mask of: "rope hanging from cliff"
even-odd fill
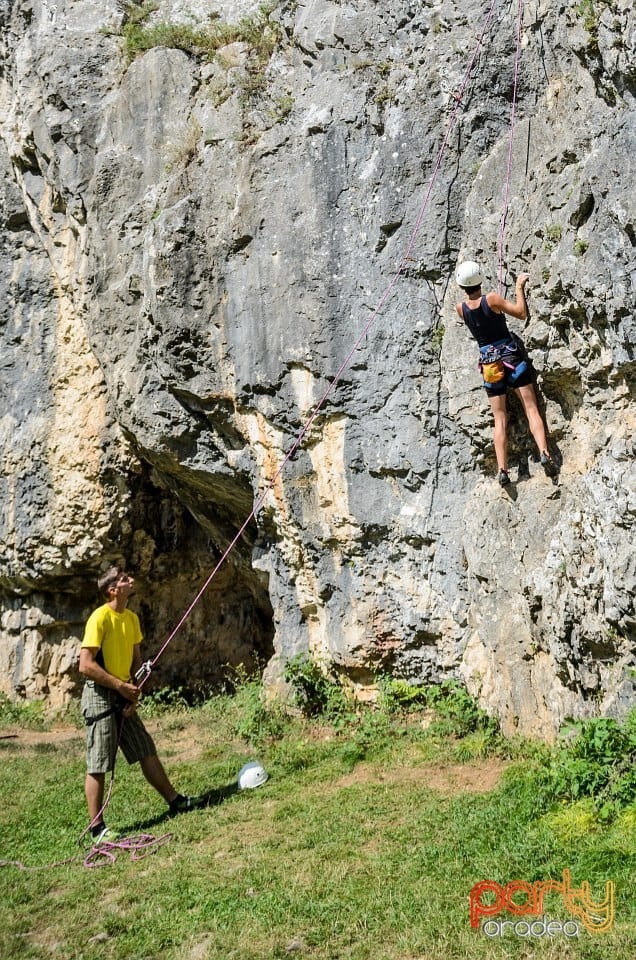
[[[504,241],[509,202],[509,198],[512,175],[512,161],[518,87],[524,6],[524,0],[518,0],[516,36],[516,46],[514,66],[513,89],[510,116],[510,124],[507,163],[503,199],[503,206],[498,237],[498,280],[499,292],[502,296],[504,289]]]
[[[148,672],[141,682],[140,687],[147,681],[151,671],[198,604],[219,571],[226,561],[252,520],[260,511],[268,495],[275,485],[287,464],[294,455],[329,397],[335,388],[390,296],[409,262],[427,210],[435,183],[461,108],[463,95],[467,87],[485,37],[490,27],[498,0],[491,0],[490,5],[458,91],[454,97],[455,103],[441,145],[437,154],[425,196],[420,208],[405,251],[392,278],[381,295],[375,308],[325,391],[315,406],[283,460],[255,502],[253,508],[227,547],[209,575],[153,659],[147,662]]]

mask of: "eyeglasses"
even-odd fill
[[[129,583],[133,581],[132,577],[126,574],[121,574],[116,581],[114,585],[123,585]]]

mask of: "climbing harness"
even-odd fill
[[[508,382],[513,385],[527,369],[528,365],[522,355],[518,344],[514,339],[506,338],[505,340],[501,340],[480,348],[480,357],[478,366],[482,374],[485,384],[497,384],[506,377],[506,371],[510,371],[508,378]]]
[[[94,716],[85,716],[84,721],[85,725],[90,727],[100,721],[118,712],[118,705],[114,705],[109,708]]]

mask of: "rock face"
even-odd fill
[[[433,4],[311,1],[260,8],[240,0],[184,5],[164,0],[155,8],[82,0],[0,0],[0,327],[2,375],[0,511],[0,687],[8,694],[62,701],[77,690],[77,648],[99,571],[117,561],[139,573],[139,610],[151,656],[191,604],[231,541],[235,545],[158,664],[154,682],[204,687],[218,679],[226,663],[262,664],[274,685],[287,658],[306,649],[347,676],[362,693],[382,671],[425,683],[455,676],[513,731],[549,738],[566,716],[622,715],[635,704],[634,430],[636,226],[634,212],[636,25],[631,0],[580,5],[540,2],[524,16],[503,253],[506,291],[519,271],[530,272],[530,320],[516,325],[537,371],[538,393],[560,469],[558,483],[543,476],[516,397],[510,397],[511,491],[497,488],[490,412],[476,372],[475,345],[455,315],[454,265],[463,256],[482,260],[491,287],[497,284],[497,246],[507,174],[515,68],[516,11],[496,8],[468,73],[487,11],[471,0]],[[324,394],[328,394],[292,457],[285,459]]]

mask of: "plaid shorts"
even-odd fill
[[[87,730],[87,768],[89,773],[105,773],[113,770],[118,745],[129,763],[134,763],[156,754],[155,746],[143,723],[136,713],[126,719],[122,718],[121,709],[126,703],[115,691],[97,684],[93,681],[86,681],[82,694],[81,707]]]

